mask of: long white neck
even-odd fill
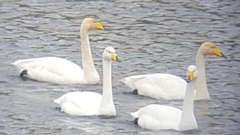
[[[103,91],[102,98],[99,110],[98,115],[110,115],[115,116],[116,114],[116,112],[113,100],[112,91],[112,86],[111,69],[111,65],[112,61],[106,60],[103,59]]]
[[[84,81],[89,83],[93,82],[91,83],[97,83],[100,79],[100,78],[96,70],[94,65],[92,56],[91,51],[91,49],[89,43],[88,30],[83,26],[81,26],[80,34],[81,40],[81,44],[82,60],[82,64],[84,72]]]
[[[189,83],[188,82],[185,94],[185,97],[183,102],[183,106],[181,119],[179,125],[179,130],[182,131],[193,129],[197,129],[198,127],[194,114],[194,93],[196,80],[197,79],[193,80]]]
[[[205,57],[207,57],[199,52],[201,51],[198,51],[196,58],[196,67],[197,67],[199,72],[198,77],[196,81],[196,91],[195,100],[207,99],[211,99],[209,95],[209,93],[207,87],[205,73]]]

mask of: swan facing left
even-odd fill
[[[16,61],[12,64],[16,66],[20,72],[20,76],[24,79],[29,78],[34,80],[54,83],[59,84],[95,84],[99,82],[100,80],[99,74],[96,70],[94,65],[90,47],[89,42],[89,31],[94,30],[103,30],[104,28],[101,23],[92,18],[87,18],[82,21],[82,22],[80,30],[81,46],[82,58],[82,63],[83,69],[76,64],[72,62],[62,58],[54,57],[48,57],[28,59],[20,60]]]
[[[117,55],[113,47],[107,47],[104,51],[102,56],[103,62],[103,86],[102,95],[94,92],[71,92],[64,95],[59,98],[53,101],[61,106],[61,111],[71,115],[78,115],[82,116],[91,115],[104,115],[115,116],[116,112],[113,100],[112,91],[112,87],[111,68],[112,60],[117,60]]]
[[[137,112],[131,113],[131,115],[135,118],[134,123],[138,125],[142,128],[152,130],[170,130],[183,131],[195,129],[198,129],[198,125],[194,115],[194,94],[196,79],[198,76],[198,71],[195,65],[190,65],[187,70],[187,75],[190,82],[187,84],[186,89],[185,96],[184,98],[182,111],[179,109],[174,107],[154,104],[148,105],[138,110]]]

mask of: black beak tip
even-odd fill
[[[121,59],[120,61],[118,57],[116,60],[117,62],[121,62]]]
[[[188,79],[183,79],[188,83],[191,81]]]
[[[223,54],[222,53],[222,57],[227,59],[227,57]]]

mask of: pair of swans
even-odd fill
[[[94,92],[71,92],[64,95],[59,98],[53,101],[61,106],[61,111],[62,111],[68,114],[75,115],[85,116],[92,115],[104,115],[115,116],[116,112],[113,100],[112,93],[111,68],[112,60],[117,60],[117,55],[113,47],[107,47],[104,51],[102,56],[103,66],[103,91],[102,95]]]
[[[55,57],[47,57],[31,59],[19,60],[11,64],[15,65],[19,69],[20,75],[23,79],[27,77],[34,80],[49,82],[60,84],[94,84],[99,83],[100,79],[99,75],[94,66],[90,47],[88,34],[90,30],[103,30],[104,28],[100,23],[92,18],[87,18],[83,20],[81,25],[80,32],[81,41],[82,61],[83,69],[74,63],[64,59]],[[71,92],[64,95],[59,98],[54,100],[54,102],[60,105],[63,112],[73,115],[79,115],[83,116],[88,115],[110,115],[115,116],[116,112],[115,107],[113,101],[112,93],[111,70],[111,66],[112,60],[117,60],[117,55],[113,47],[107,47],[104,51],[102,56],[103,64],[103,95],[93,92]]]
[[[171,74],[167,74],[157,73],[155,74],[151,74],[141,75],[131,76],[123,79],[122,82],[131,90],[140,95],[148,96],[153,98],[169,100],[182,99],[185,97],[186,83],[187,85],[186,81],[179,77]],[[198,100],[203,100],[210,99],[209,93],[207,87],[205,73],[205,59],[207,55],[215,55],[221,57],[225,57],[215,44],[211,42],[204,42],[200,47],[197,52],[196,59],[196,65],[198,69],[199,73],[199,77],[196,81],[196,92],[195,99]]]

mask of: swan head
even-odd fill
[[[214,43],[210,42],[204,42],[201,46],[200,48],[202,53],[202,54],[207,55],[217,55],[217,56],[226,58],[226,57]]]
[[[103,59],[108,60],[112,60],[116,61],[117,59],[117,55],[115,49],[112,47],[109,47],[105,48],[105,49],[102,56],[103,56]]]
[[[189,67],[188,65],[187,72],[187,77],[189,81],[195,80],[196,79],[198,75],[198,71],[196,66],[194,65],[190,65]]]
[[[101,23],[100,23],[94,19],[92,18],[85,18],[82,23],[81,27],[83,27],[87,29],[88,30],[104,30],[104,28]]]

